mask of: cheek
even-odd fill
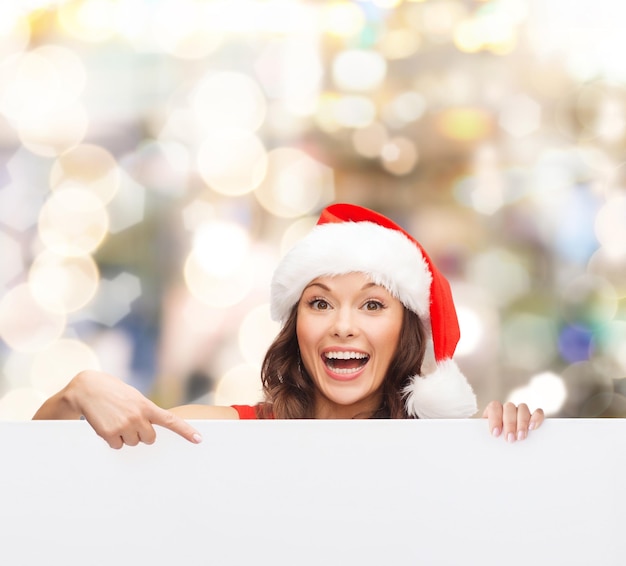
[[[384,353],[384,357],[388,365],[396,352],[398,347],[400,335],[400,329],[394,325],[389,327],[387,332],[381,333],[378,337],[378,342],[381,346],[381,353]]]
[[[301,346],[302,344],[306,339],[304,331],[305,326],[304,326],[301,315],[298,315],[298,317],[296,323],[296,337],[299,345]]]
[[[312,371],[314,351],[312,338],[310,336],[310,329],[307,328],[305,324],[300,327],[299,323],[296,327],[296,334],[300,355],[301,362],[310,376],[315,373]]]
[[[296,326],[296,336],[302,361],[310,372],[318,358],[318,351],[322,340],[324,336],[324,328],[318,317],[312,316],[305,315],[298,318]]]
[[[303,353],[312,347],[315,340],[314,335],[315,337],[314,327],[311,321],[305,316],[299,316],[296,325],[296,336],[300,350]]]

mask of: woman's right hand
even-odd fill
[[[84,417],[94,429],[112,448],[119,449],[125,444],[134,446],[141,442],[152,445],[156,438],[155,424],[173,431],[193,443],[201,442],[201,435],[184,420],[173,413],[159,407],[144,396],[136,389],[120,380],[102,372],[89,370],[80,373],[61,391],[44,403],[33,418],[38,419],[56,419]]]

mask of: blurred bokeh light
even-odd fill
[[[28,419],[43,399],[84,368],[102,368],[133,384],[165,407],[200,398],[211,402],[242,403],[258,400],[262,357],[277,328],[268,313],[269,282],[278,258],[311,229],[321,208],[334,201],[348,201],[380,210],[414,233],[452,284],[463,334],[456,353],[483,406],[493,398],[542,406],[551,417],[626,417],[626,180],[622,154],[626,138],[626,85],[624,8],[608,0],[335,0],[324,2],[297,0],[3,0],[0,9],[0,419]]]

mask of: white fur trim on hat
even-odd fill
[[[466,418],[475,414],[477,410],[476,396],[465,377],[452,359],[437,362],[435,371],[424,376],[415,376],[411,378],[411,383],[404,389],[406,408],[409,415],[424,419],[437,418]]]
[[[318,225],[289,251],[277,267],[271,285],[271,315],[274,320],[285,321],[307,285],[317,277],[359,272],[366,274],[375,283],[384,287],[407,307],[426,320],[429,316],[431,273],[418,247],[400,231],[387,229],[372,222],[343,222]]]

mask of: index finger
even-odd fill
[[[199,432],[184,420],[173,413],[155,405],[153,413],[150,416],[151,423],[159,425],[172,431],[193,443],[198,444],[202,441],[202,437]]]
[[[492,435],[496,437],[501,434],[503,425],[503,408],[502,404],[496,401],[493,401],[488,404],[483,413],[483,418],[488,418],[488,425]]]

